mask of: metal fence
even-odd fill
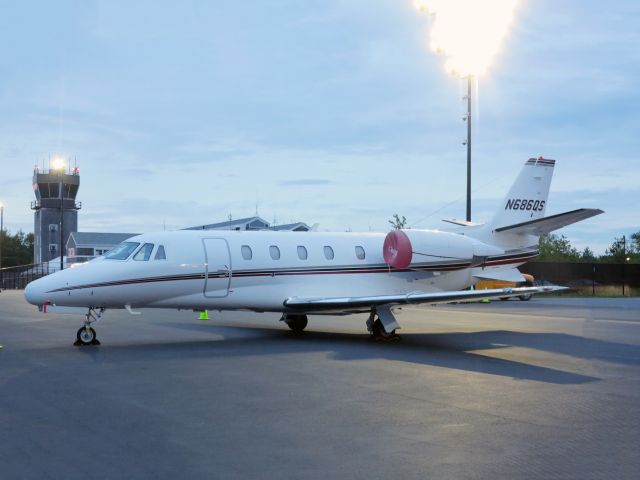
[[[0,289],[24,289],[27,284],[33,280],[43,277],[54,271],[50,267],[49,263],[42,263],[38,264],[35,264],[10,267],[0,269]]]
[[[586,263],[554,262],[529,262],[519,268],[522,272],[533,275],[537,281],[543,283],[547,282],[570,287],[578,293],[586,295],[607,295],[640,296],[640,264]]]

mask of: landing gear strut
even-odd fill
[[[376,341],[391,342],[395,342],[400,340],[400,336],[396,333],[396,329],[394,328],[387,331],[376,309],[372,309],[369,317],[366,322],[367,329]]]
[[[282,321],[284,321],[292,331],[297,332],[302,332],[306,327],[308,323],[307,315],[283,315]]]
[[[91,324],[100,320],[105,312],[105,308],[96,309],[94,308],[89,308],[84,324],[77,332],[76,341],[73,345],[77,346],[100,345],[100,343],[97,339],[96,332],[91,326]]]

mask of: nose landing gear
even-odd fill
[[[97,339],[96,332],[91,326],[91,324],[100,320],[105,312],[105,308],[96,309],[94,308],[89,308],[84,324],[77,332],[75,346],[79,346],[100,345],[100,343]]]

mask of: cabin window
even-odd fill
[[[365,251],[363,247],[361,246],[356,246],[355,249],[355,251],[357,259],[362,260],[366,259],[365,258]]]
[[[163,245],[159,245],[158,249],[154,258],[156,260],[166,260],[166,258],[165,249]]]
[[[133,260],[140,261],[147,261],[150,259],[154,246],[154,244],[149,243],[145,243],[138,251],[138,252],[134,255]]]
[[[308,257],[308,253],[306,247],[302,246],[298,246],[297,249],[297,251],[299,259],[304,260],[306,260]]]
[[[327,260],[333,260],[334,258],[334,252],[331,246],[324,246],[324,255]]]
[[[129,257],[134,250],[141,244],[137,242],[124,242],[111,249],[105,257],[106,259],[125,260]]]
[[[270,255],[273,260],[279,260],[280,258],[280,251],[279,247],[273,245],[269,247]]]
[[[251,247],[247,245],[243,245],[241,248],[241,253],[244,260],[251,260],[252,258],[252,251]]]

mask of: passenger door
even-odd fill
[[[227,241],[221,238],[207,238],[203,240],[205,259],[205,271],[206,273],[204,285],[204,296],[209,298],[224,297],[228,295],[232,272],[231,268],[230,253]]]

